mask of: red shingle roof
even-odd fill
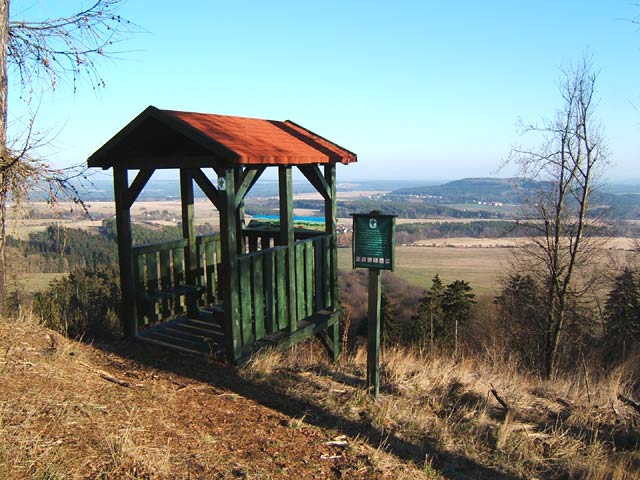
[[[339,163],[347,164],[357,161],[357,155],[322,137],[290,121],[275,121],[262,119],[157,109],[149,107],[89,158],[89,165],[107,168],[119,161],[127,165],[126,157],[151,159],[172,156],[181,156],[186,159],[190,155],[204,157],[211,155],[225,162],[243,165],[289,165]]]

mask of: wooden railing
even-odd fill
[[[250,253],[270,248],[277,246],[280,233],[278,230],[269,230],[243,229],[244,244],[247,250],[243,253]],[[294,237],[296,241],[303,240],[321,235],[323,235],[323,232],[317,230],[301,229],[294,229]]]
[[[239,274],[241,341],[242,346],[247,346],[271,333],[288,329],[291,325],[331,305],[330,267],[329,256],[329,235],[322,234],[296,242],[294,247],[295,263],[295,278],[290,280],[294,286],[293,292],[295,296],[295,311],[290,311],[288,298],[291,293],[287,281],[286,259],[289,253],[287,247],[279,246],[256,251],[240,256],[238,260]]]
[[[276,230],[265,230],[243,229],[244,243],[249,253],[250,252],[255,252],[268,249],[276,246],[280,233]]]
[[[217,303],[221,303],[221,290],[219,287],[219,266],[221,263],[220,242],[220,238],[219,234],[210,234],[196,237],[196,270],[195,281],[198,286],[204,287],[203,295],[198,298],[198,306],[212,305]]]
[[[143,327],[171,319],[186,312],[189,301],[198,306],[214,304],[217,299],[217,265],[219,261],[219,235],[209,235],[196,238],[196,249],[195,270],[192,275],[188,273],[188,241],[184,239],[137,247],[133,248],[135,287],[139,327]]]
[[[238,260],[239,272],[241,329],[241,345],[249,345],[269,334],[284,328],[288,325],[288,316],[286,274],[286,247],[274,247],[240,256]]]
[[[278,232],[253,232],[245,233],[251,252],[238,256],[238,287],[240,294],[240,343],[244,348],[272,333],[289,329],[300,321],[333,305],[331,280],[330,235],[308,231],[298,232],[292,253],[287,246],[272,246]],[[134,273],[139,324],[141,328],[169,320],[186,313],[190,305],[201,307],[222,303],[219,266],[221,262],[219,235],[196,237],[194,270],[188,273],[189,257],[189,246],[186,239],[133,248]],[[289,254],[294,255],[294,278],[288,279],[287,262]]]

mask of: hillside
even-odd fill
[[[426,197],[446,203],[463,203],[479,201],[488,202],[497,202],[515,204],[521,204],[528,194],[546,185],[542,182],[537,182],[521,178],[465,178],[440,185],[398,189],[393,191],[391,195],[405,196],[409,195]]]
[[[466,178],[439,185],[396,189],[388,195],[392,198],[415,197],[423,198],[434,204],[449,205],[475,203],[483,202],[516,205],[523,205],[528,199],[535,198],[536,193],[552,187],[550,183],[514,177],[516,178]],[[605,212],[610,218],[621,219],[636,219],[640,217],[640,194],[629,192],[636,187],[631,186],[626,189],[614,184],[610,186],[605,185],[593,193],[592,204],[595,212]]]
[[[313,342],[284,353],[262,353],[241,369],[190,356],[121,341],[93,346],[74,342],[35,324],[2,322],[0,326],[0,479],[139,478],[355,479],[498,479],[541,478],[638,479],[640,460],[637,412],[615,397],[619,391],[631,396],[633,372],[618,368],[606,379],[578,378],[547,383],[520,375],[514,365],[485,364],[467,360],[454,361],[443,356],[422,357],[403,350],[388,350],[383,358],[380,399],[375,403],[363,391],[363,350],[336,366],[326,362],[324,352]]]

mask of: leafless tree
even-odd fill
[[[595,265],[595,258],[603,240],[595,234],[600,221],[589,214],[594,182],[602,168],[607,164],[607,152],[605,142],[595,116],[596,101],[595,90],[598,75],[593,71],[591,59],[585,56],[574,66],[564,72],[560,86],[562,105],[554,120],[538,125],[523,126],[524,133],[541,135],[540,146],[532,149],[514,147],[511,158],[519,165],[523,176],[540,181],[541,187],[529,206],[529,226],[535,233],[519,251],[517,260],[526,265],[527,273],[534,275],[544,287],[545,344],[544,373],[550,378],[556,370],[559,348],[564,338],[568,308],[589,290],[587,271]]]
[[[97,62],[101,59],[115,54],[114,45],[136,30],[135,26],[120,16],[118,12],[123,0],[96,0],[87,9],[65,16],[41,20],[17,19],[10,13],[9,0],[0,0],[0,312],[4,312],[4,304],[7,297],[5,248],[7,221],[7,205],[10,200],[19,201],[28,192],[29,187],[44,181],[50,185],[54,200],[57,193],[69,191],[70,184],[63,171],[54,170],[38,155],[37,148],[42,145],[45,138],[34,131],[34,117],[27,121],[23,138],[8,139],[8,93],[10,85],[19,89],[19,97],[27,102],[39,92],[56,89],[62,81],[70,81],[75,92],[79,79],[86,78],[93,89],[103,87],[105,83],[100,75]],[[71,198],[78,198],[71,190]]]

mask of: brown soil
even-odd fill
[[[71,341],[38,325],[0,321],[0,478],[208,478],[318,479],[333,478],[422,478],[424,473],[411,466],[398,467],[393,459],[384,461],[385,453],[369,444],[345,436],[337,429],[310,425],[303,406],[295,405],[285,396],[243,376],[241,370],[200,357],[184,355],[135,343],[119,342],[94,346]]]

